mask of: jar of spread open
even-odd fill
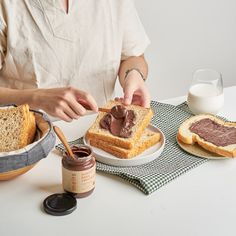
[[[72,194],[78,198],[86,197],[92,193],[95,187],[96,162],[91,148],[86,145],[76,145],[71,147],[74,154],[75,158],[71,158],[66,152],[64,152],[62,162],[62,177],[63,187],[65,191]]]

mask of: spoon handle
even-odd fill
[[[67,153],[69,153],[70,157],[74,158],[75,159],[74,155],[64,135],[60,128],[56,126],[53,126],[53,128],[58,137],[63,144],[66,149]]]
[[[100,112],[104,112],[108,113],[112,110],[111,109],[105,108],[98,108],[99,113]]]

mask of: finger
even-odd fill
[[[79,117],[79,115],[72,110],[74,109],[70,109],[72,108],[67,104],[65,104],[64,108],[63,106],[63,111],[66,115],[72,119],[78,119]]]
[[[92,110],[96,112],[98,111],[98,107],[96,102],[94,98],[89,94],[85,92],[80,90],[76,90],[76,95],[78,102],[87,106]]]
[[[62,111],[59,111],[61,112],[57,112],[59,113],[55,115],[58,117],[58,118],[67,122],[71,122],[72,120],[69,116]]]
[[[150,99],[148,100],[144,100],[142,104],[143,107],[148,108],[150,107]]]
[[[77,90],[72,87],[68,87],[64,92],[66,92],[63,97],[63,100],[59,102],[60,106],[68,110],[68,114],[71,118],[75,119],[79,119],[78,118],[86,113],[86,111],[82,105],[78,103],[75,93],[75,91]],[[73,111],[71,112],[70,110],[71,110]],[[67,108],[71,108],[69,109]]]
[[[150,106],[150,95],[149,94],[145,89],[142,94],[142,101],[141,105],[146,108],[149,108]]]
[[[134,92],[134,87],[130,85],[127,85],[124,89],[124,98],[123,102],[125,105],[129,105],[131,104]]]
[[[80,103],[73,99],[72,98],[69,102],[70,109],[71,108],[73,111],[78,117],[73,119],[78,119],[79,117],[84,115],[86,114],[86,110]]]

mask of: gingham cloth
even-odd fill
[[[160,156],[153,161],[144,165],[129,167],[122,167],[112,166],[98,162],[97,163],[97,170],[116,175],[122,178],[128,182],[134,185],[146,194],[150,194],[164,185],[191,169],[207,161],[207,159],[198,158],[183,151],[177,144],[176,139],[177,130],[181,123],[191,116],[186,103],[183,103],[177,106],[152,101],[151,106],[154,112],[154,115],[151,123],[162,130],[166,138],[166,142],[164,150]],[[69,143],[71,144],[80,144],[84,141],[80,138]],[[55,147],[62,152],[65,149],[61,143]]]

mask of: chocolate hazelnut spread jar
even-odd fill
[[[74,147],[73,145],[72,150],[76,158],[74,159],[68,156],[66,152],[64,153],[62,161],[62,179],[63,187],[65,191],[74,195],[75,197],[80,198],[86,197],[92,193],[95,187],[96,162],[91,148],[85,145],[79,145]]]

